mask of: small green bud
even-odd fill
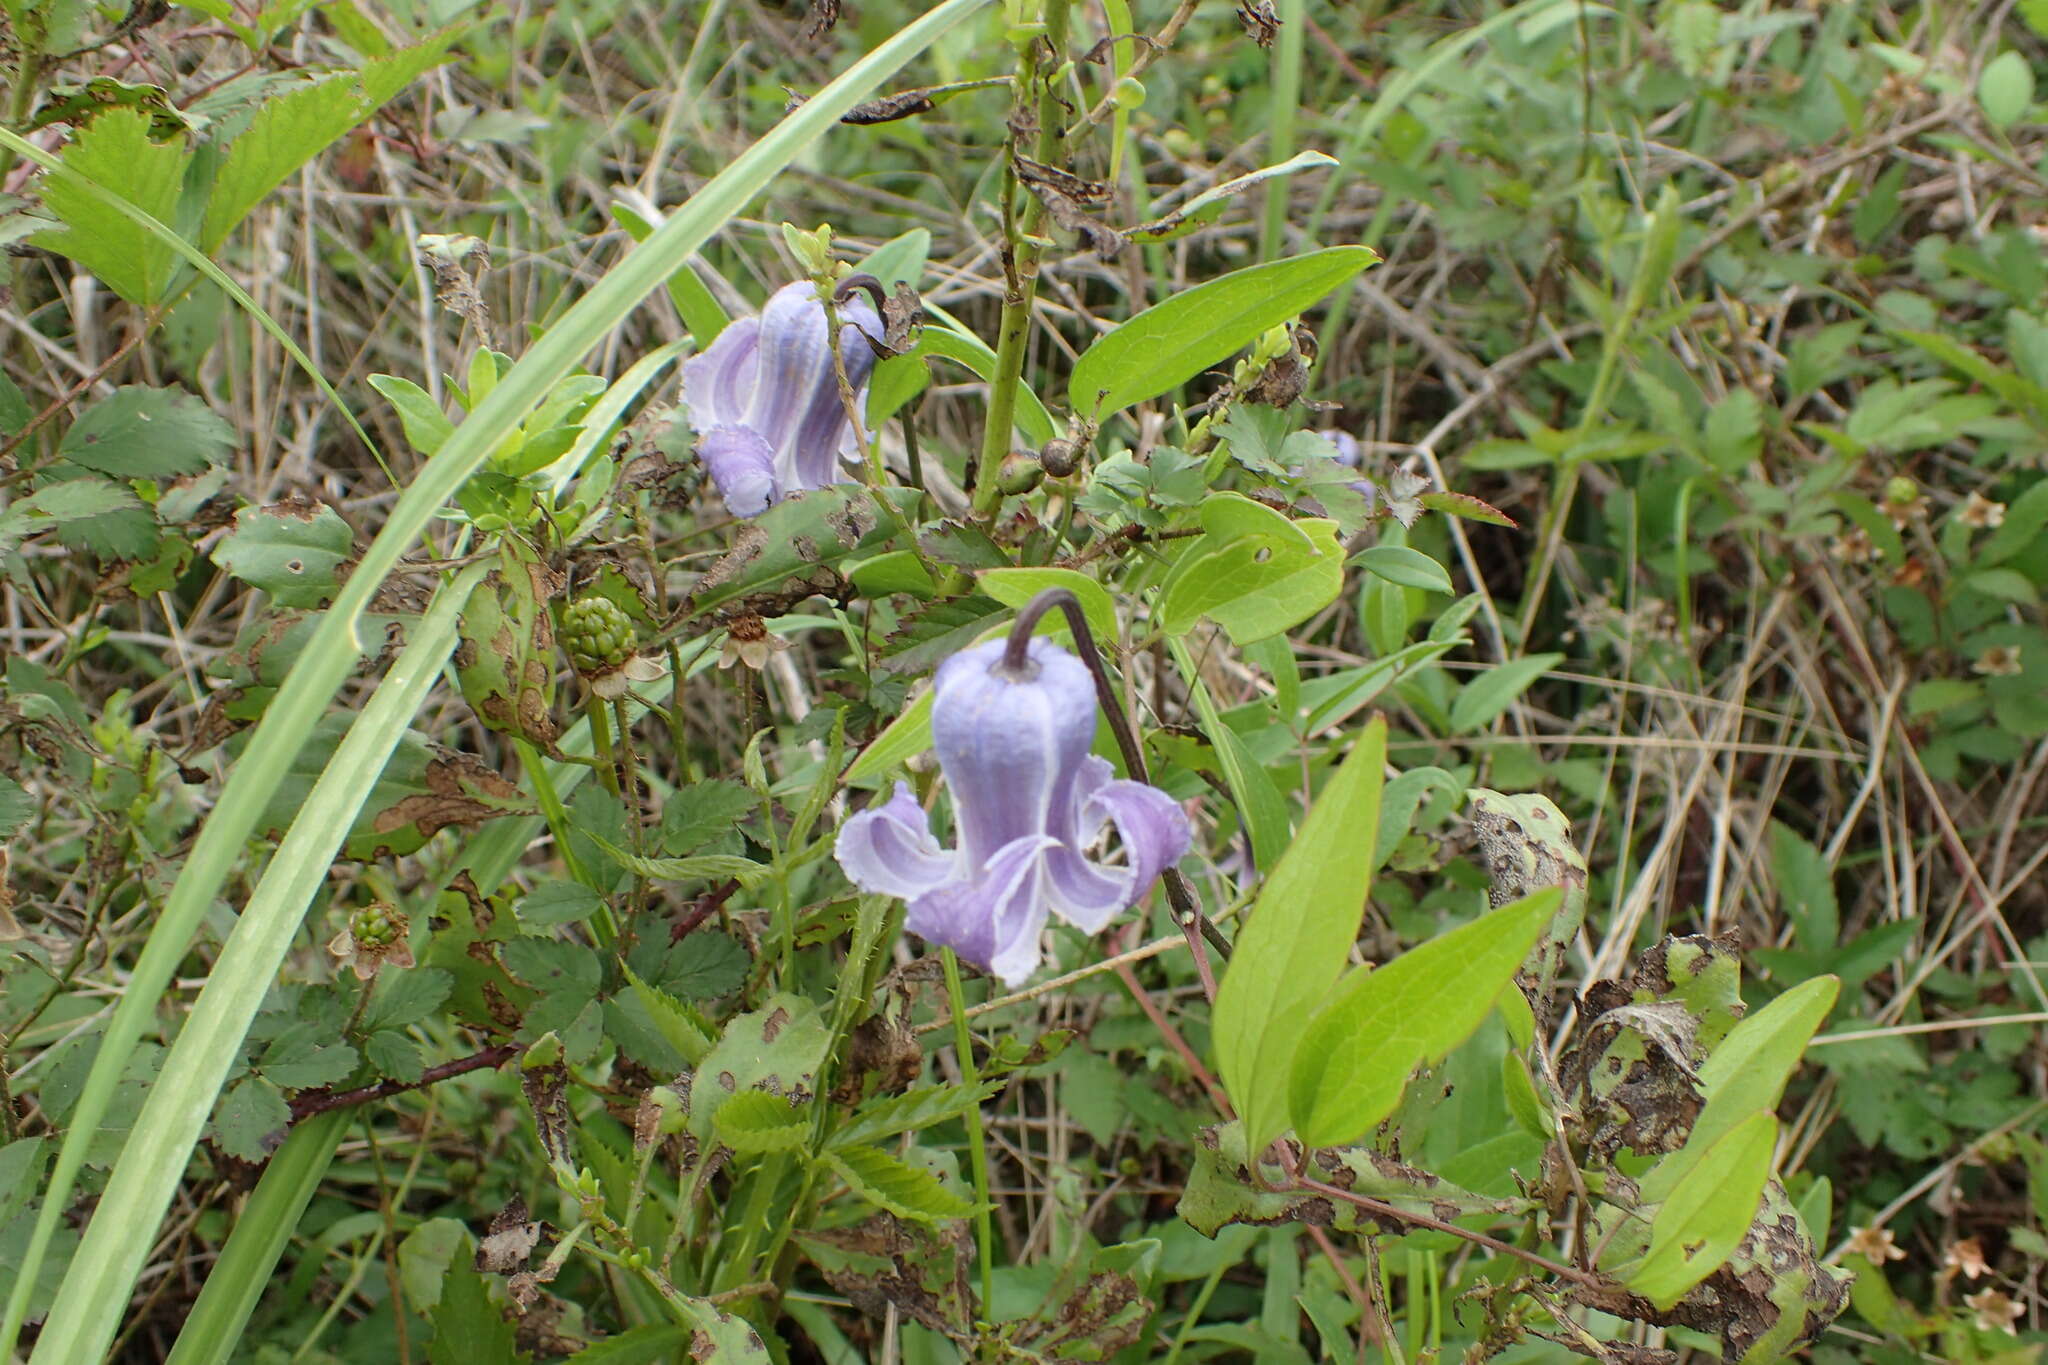
[[[998,484],[1005,495],[1015,495],[1027,493],[1036,488],[1043,479],[1044,471],[1035,458],[1020,452],[1013,452],[1004,458],[998,472]]]
[[[1134,110],[1142,106],[1146,97],[1145,87],[1135,76],[1125,76],[1118,79],[1112,90],[1112,99],[1117,107],[1127,111]]]

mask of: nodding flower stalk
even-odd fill
[[[730,512],[751,517],[792,494],[852,480],[844,461],[859,455],[841,396],[827,336],[827,314],[814,283],[803,279],[780,288],[757,317],[734,320],[707,349],[683,366],[683,395],[699,453]],[[840,357],[857,403],[863,403],[877,354],[866,338],[880,341],[884,333],[880,316],[866,298],[856,296],[834,301],[840,320]]]
[[[1187,816],[1169,796],[1144,782],[1114,779],[1111,765],[1089,752],[1099,695],[1089,667],[1066,650],[1029,633],[1043,606],[1034,601],[1008,638],[971,647],[947,659],[936,675],[932,714],[933,742],[953,802],[957,840],[952,850],[940,846],[912,793],[899,787],[883,803],[847,820],[836,842],[836,857],[851,880],[865,890],[900,897],[908,903],[906,928],[1017,986],[1039,967],[1041,934],[1050,914],[1093,934],[1130,906],[1188,850],[1191,835]],[[1105,862],[1088,851],[1109,824],[1116,828],[1124,859]]]

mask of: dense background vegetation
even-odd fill
[[[754,1],[6,3],[5,318],[0,370],[0,1281],[37,1359],[414,1361],[747,1359],[1662,1359],[1743,1349],[1726,1318],[1600,1297],[1617,1269],[1543,1145],[1583,1120],[1492,1021],[1412,1086],[1378,1146],[1502,1205],[1447,1210],[1491,1244],[1218,1180],[1215,1125],[1249,1092],[1163,894],[1093,939],[1061,928],[1031,986],[948,976],[891,902],[854,894],[829,855],[837,826],[908,770],[931,792],[917,705],[933,668],[1047,584],[1080,585],[1160,783],[1194,818],[1186,879],[1244,963],[1281,850],[1378,874],[1329,961],[1383,962],[1479,915],[1491,874],[1466,825],[1467,787],[1548,794],[1592,870],[1566,986],[1638,977],[1665,935],[1715,935],[1719,989],[1669,1055],[1688,1074],[1739,1010],[1808,1009],[1820,1034],[1752,1134],[1821,1258],[1855,1277],[1815,1360],[2032,1362],[2048,1341],[2048,987],[2048,151],[2035,79],[2048,65],[2048,3],[2006,0],[1137,3],[1044,4],[848,5],[838,20]],[[829,256],[918,290],[925,340],[879,372],[867,408],[896,497],[847,484],[737,524],[692,456],[679,360]],[[1237,283],[1141,346],[1089,351],[1125,319],[1227,276]],[[1370,794],[1331,777],[1374,711],[1387,723]],[[1001,348],[1010,268],[1043,265],[1021,349]],[[1322,1000],[1281,990],[1231,1022],[1300,1031]],[[854,102],[916,87],[909,117],[832,124]],[[596,598],[626,623],[620,660],[567,607]],[[1176,224],[1198,195],[1306,151],[1310,156]],[[1080,357],[1124,399],[1087,424]],[[745,1105],[715,1111],[702,1080],[738,1066]],[[1415,1017],[1458,994],[1440,968]],[[1556,1047],[1589,1045],[1567,1010]]]

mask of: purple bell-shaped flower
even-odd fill
[[[843,460],[859,455],[841,397],[828,344],[826,314],[813,283],[799,280],[776,291],[758,317],[733,320],[708,348],[683,365],[683,394],[699,452],[729,511],[738,516],[753,516],[792,494],[850,480]],[[862,295],[835,304],[841,323],[841,357],[857,404],[863,403],[876,356],[861,332],[880,340],[884,328],[874,306]]]
[[[1095,729],[1096,695],[1088,669],[1071,654],[1043,639],[1034,639],[1015,670],[1005,664],[1006,641],[991,641],[954,654],[937,670],[932,715],[934,746],[953,799],[959,846],[947,851],[933,838],[922,808],[905,788],[846,822],[836,840],[836,857],[850,879],[862,889],[905,899],[909,931],[947,947],[1015,987],[1039,966],[1041,935],[1049,912],[1091,934],[1136,901],[1189,848],[1190,828],[1183,810],[1166,794],[1142,782],[1113,779],[1111,765],[1088,752]],[[1089,851],[1109,823],[1121,838],[1122,862],[1106,862]]]

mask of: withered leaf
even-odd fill
[[[509,1275],[522,1270],[539,1240],[541,1223],[529,1220],[529,1211],[522,1196],[514,1194],[509,1202],[492,1218],[488,1234],[480,1240],[475,1259],[475,1268],[482,1273]]]

